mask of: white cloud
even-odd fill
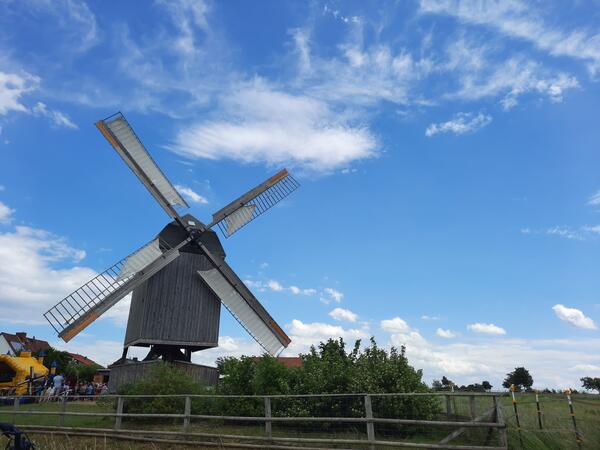
[[[10,223],[12,214],[16,211],[14,210],[9,207],[1,201],[0,202],[0,224],[5,224]]]
[[[175,189],[185,196],[189,200],[194,203],[201,204],[208,204],[208,200],[204,197],[197,193],[192,189],[188,187],[181,185],[174,185]]]
[[[558,318],[568,323],[573,326],[578,328],[594,330],[598,328],[592,319],[584,315],[582,311],[578,309],[574,308],[569,308],[561,304],[555,304],[552,308]]]
[[[287,354],[294,355],[300,352],[306,352],[311,345],[317,345],[321,342],[323,342],[330,338],[334,339],[341,338],[352,345],[356,339],[366,339],[371,336],[367,327],[350,329],[346,329],[340,326],[317,322],[311,323],[305,323],[299,320],[293,319],[291,324],[287,326],[290,337],[293,341],[285,352]]]
[[[10,111],[27,112],[27,107],[21,103],[21,97],[27,93],[39,88],[39,78],[24,72],[20,74],[4,72],[0,71],[0,115],[5,115]]]
[[[331,300],[333,300],[337,303],[341,302],[344,296],[345,295],[341,292],[333,288],[327,287],[323,289],[325,293]]]
[[[600,205],[600,190],[593,194],[588,201],[588,204],[591,205]]]
[[[0,234],[0,321],[11,322],[13,317],[32,324],[45,322],[42,316],[43,312],[96,275],[94,270],[76,265],[85,257],[85,252],[70,246],[65,239],[43,230],[19,226],[12,231]],[[59,264],[59,268],[55,268],[54,264]]]
[[[436,331],[436,335],[443,338],[453,338],[457,336],[456,333],[448,329],[446,329],[438,328]]]
[[[440,133],[453,133],[458,135],[468,133],[473,133],[490,124],[492,120],[491,116],[480,113],[476,115],[461,112],[457,114],[449,121],[438,123],[433,123],[428,126],[425,132],[426,136],[430,137]]]
[[[192,362],[215,367],[217,358],[222,357],[258,356],[262,355],[266,351],[255,341],[251,339],[228,336],[219,336],[219,345],[218,347],[197,352],[192,354]]]
[[[587,61],[592,72],[598,68],[600,63],[600,34],[594,34],[588,30],[582,29],[574,29],[570,31],[566,31],[557,26],[545,23],[540,14],[545,8],[530,7],[527,3],[516,0],[508,0],[500,2],[482,2],[474,0],[453,1],[449,0],[421,0],[421,11],[432,13],[452,15],[464,22],[492,27],[498,31],[511,37],[525,40],[555,56],[564,56]]]
[[[593,234],[600,234],[600,225],[596,225],[592,226],[588,225],[586,225],[582,227],[582,230],[585,232]]]
[[[364,126],[354,126],[341,114],[322,101],[303,95],[293,95],[270,87],[260,81],[241,85],[220,98],[219,119],[204,121],[183,129],[177,134],[176,143],[169,148],[190,158],[229,159],[247,163],[263,162],[272,165],[287,164],[318,172],[327,172],[339,167],[344,167],[352,162],[376,156],[377,141]]]
[[[274,280],[269,280],[267,283],[267,287],[273,291],[278,292],[282,291],[285,289],[284,288],[278,281]]]
[[[76,124],[72,122],[70,118],[65,114],[56,110],[49,109],[43,102],[38,102],[31,110],[33,115],[48,118],[51,122],[53,124],[57,126],[62,126],[67,128],[76,129],[78,128]]]
[[[407,322],[397,316],[391,319],[382,320],[380,323],[381,328],[385,331],[392,333],[407,333],[411,331],[411,327],[407,323]]]
[[[106,319],[111,319],[114,324],[119,327],[125,327],[128,319],[131,301],[131,292],[113,306],[101,316],[101,320]]]
[[[334,320],[339,321],[356,322],[358,318],[358,315],[351,311],[347,309],[340,308],[338,307],[329,312],[329,316],[333,318]]]
[[[495,335],[502,335],[506,334],[506,330],[494,324],[482,323],[475,323],[467,325],[467,329],[474,332],[479,333]]]
[[[600,375],[600,365],[596,364],[576,364],[576,365],[570,368],[569,370],[574,371],[583,371],[595,373]]]
[[[474,342],[465,343],[454,340],[450,343],[434,343],[430,342],[403,320],[391,320],[387,327],[392,333],[389,344],[396,347],[405,346],[407,356],[411,365],[418,369],[423,369],[425,379],[429,381],[440,378],[444,375],[449,376],[461,384],[468,384],[486,379],[490,380],[496,389],[500,389],[504,375],[519,365],[525,365],[532,372],[536,387],[570,387],[580,386],[579,377],[589,374],[589,365],[597,365],[600,351],[600,339],[563,340],[559,339],[537,340],[494,338],[479,338]],[[565,373],[563,367],[573,367],[572,371]]]

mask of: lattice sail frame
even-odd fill
[[[214,214],[212,223],[207,227],[210,228],[217,224],[223,235],[227,238],[261,215],[284,199],[297,189],[301,185],[284,169],[263,183],[259,185]]]
[[[133,253],[102,272],[74,291],[44,313],[44,316],[61,338],[67,342],[129,293],[136,287],[175,259],[179,255],[178,248],[169,248],[166,243],[160,241],[161,254],[149,260],[145,266],[140,266],[134,271],[128,268],[127,261],[145,252],[147,248],[156,246],[156,240],[153,240]],[[124,274],[124,269],[129,272]]]

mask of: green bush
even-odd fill
[[[182,370],[167,363],[160,363],[153,366],[146,377],[135,382],[121,386],[117,393],[121,395],[178,395],[185,394],[200,395],[210,393],[209,389],[199,384]],[[182,414],[185,406],[185,397],[154,397],[152,398],[126,398],[124,402],[124,412],[140,414]],[[200,406],[202,402],[196,401]],[[194,412],[199,414],[202,412]]]

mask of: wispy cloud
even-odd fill
[[[428,315],[422,315],[421,318],[423,320],[439,320],[440,318],[440,317],[436,315],[432,316]]]
[[[588,201],[588,204],[596,206],[596,205],[600,205],[600,190],[593,194]]]
[[[581,310],[574,308],[570,308],[565,306],[561,304],[555,304],[552,308],[556,316],[561,320],[566,322],[575,327],[585,329],[596,330],[597,327],[594,321],[590,318],[584,315],[584,314]]]
[[[189,200],[194,203],[199,204],[207,204],[209,203],[207,199],[201,195],[197,193],[191,188],[186,186],[180,185],[175,185],[176,190],[182,194]]]
[[[44,117],[50,120],[51,123],[56,126],[69,128],[72,129],[76,129],[78,128],[76,124],[72,122],[70,118],[65,114],[59,111],[50,109],[46,106],[48,105],[38,101],[31,111],[34,116]]]
[[[492,120],[491,116],[480,113],[476,115],[469,113],[465,113],[459,112],[451,120],[439,123],[433,123],[428,126],[424,134],[429,137],[442,133],[453,133],[458,135],[475,132],[490,124]]]
[[[494,324],[490,323],[475,323],[467,325],[467,329],[474,332],[479,333],[495,335],[502,335],[506,334],[505,329]]]
[[[587,62],[592,73],[600,67],[600,34],[592,30],[581,28],[566,30],[557,25],[546,22],[540,13],[546,8],[536,8],[532,5],[518,0],[514,0],[498,2],[483,2],[475,0],[421,0],[420,6],[422,11],[428,13],[451,15],[466,23],[488,26],[507,36],[527,41],[554,56],[565,56]]]

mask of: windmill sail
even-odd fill
[[[67,342],[93,322],[135,288],[179,256],[179,248],[190,240],[186,240],[176,247],[163,252],[158,247],[158,241],[154,240],[129,256],[120,261],[95,277],[73,292],[47,311],[44,316],[62,339]]]
[[[223,260],[213,255],[202,245],[202,249],[214,265],[212,269],[198,271],[199,275],[236,319],[261,346],[269,353],[274,356],[278,354],[290,344],[291,340],[265,309],[228,264]]]
[[[97,122],[96,126],[149,191],[170,217],[180,220],[179,214],[173,207],[177,205],[188,208],[189,206],[169,181],[154,161],[133,130],[121,112],[117,114],[106,119]]]
[[[232,202],[220,210],[213,214],[213,219],[208,228],[218,225],[225,237],[228,237],[275,205],[289,195],[299,187],[299,183],[290,175],[285,168],[267,180]]]

